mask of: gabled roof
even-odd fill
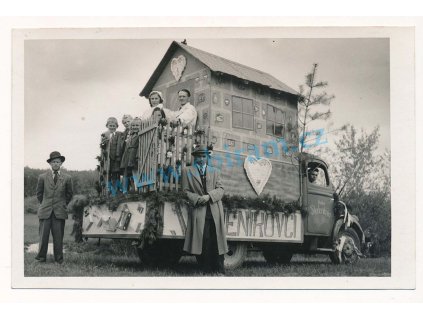
[[[213,71],[230,75],[235,77],[262,85],[278,91],[280,91],[295,95],[300,95],[296,91],[269,74],[235,62],[226,59],[210,53],[194,48],[184,44],[173,41],[160,63],[141,92],[139,96],[148,96],[173,54],[179,47],[204,64]]]

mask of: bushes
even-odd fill
[[[72,177],[73,184],[74,194],[97,194],[96,187],[96,181],[98,181],[98,172],[94,170],[76,171],[69,170],[63,169],[64,172],[68,174]],[[36,169],[25,167],[24,170],[24,198],[36,195],[36,188],[38,180],[39,175],[49,170],[47,169]]]
[[[363,192],[352,192],[346,197],[342,199],[348,204],[352,213],[358,216],[362,227],[366,235],[366,239],[370,244],[368,253],[372,256],[390,255],[391,249],[391,204],[390,197],[381,191],[375,191],[367,193]]]
[[[36,196],[33,196],[29,197],[25,197],[24,200],[24,212],[27,213],[33,214],[37,214],[38,206],[39,205]]]

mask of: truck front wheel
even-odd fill
[[[358,261],[361,250],[360,240],[355,230],[351,228],[347,228],[339,231],[335,238],[335,252],[331,253],[330,256],[331,261],[335,264],[352,264]]]
[[[243,263],[247,255],[247,244],[243,242],[233,242],[229,241],[228,244],[228,251],[225,255],[224,263],[225,269],[234,269],[240,267]]]

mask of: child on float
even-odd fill
[[[138,168],[139,156],[138,152],[139,148],[139,133],[141,130],[141,119],[137,117],[131,121],[130,126],[130,131],[127,138],[125,150],[122,157],[121,164],[121,168],[123,172],[123,193],[126,194],[131,191],[136,191],[137,187],[134,181],[134,178],[138,183]]]
[[[124,142],[122,132],[116,131],[118,127],[118,120],[114,117],[109,117],[106,123],[107,131],[101,134],[101,140],[100,145],[102,152],[102,157],[104,158],[105,172],[108,177],[108,182],[107,186],[109,191],[114,195],[118,189],[122,189],[120,181],[120,167],[123,143]]]
[[[133,120],[132,116],[128,114],[124,114],[122,118],[122,124],[124,125],[125,129],[123,132],[123,138],[125,141],[126,143],[126,140],[129,134],[131,121]],[[124,149],[123,150],[124,152]]]

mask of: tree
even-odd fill
[[[298,103],[299,103],[298,113],[300,126],[299,125],[300,144],[300,148],[299,152],[302,153],[307,146],[307,142],[313,134],[309,129],[309,124],[314,121],[319,120],[326,120],[330,118],[331,114],[329,107],[331,102],[335,97],[334,95],[330,95],[325,91],[321,90],[328,86],[328,82],[320,81],[317,80],[317,70],[318,64],[314,63],[313,66],[312,71],[306,75],[305,85],[300,85],[300,94]],[[319,138],[319,136],[313,138]]]
[[[335,143],[336,147],[336,151],[330,151],[330,166],[332,178],[334,184],[337,192],[342,200],[346,202],[348,207],[351,212],[359,217],[360,223],[368,236],[374,245],[380,247],[381,252],[390,253],[391,233],[391,199],[390,154],[387,150],[381,155],[377,154],[379,139],[379,127],[377,127],[369,134],[362,129],[360,135],[353,125],[347,127],[340,139]]]
[[[372,189],[377,189],[378,182],[382,182],[383,171],[382,166],[383,162],[381,157],[374,154],[378,147],[379,137],[379,127],[377,127],[368,135],[363,129],[360,136],[354,126],[348,125],[340,139],[335,142],[336,147],[336,151],[331,153],[331,163],[333,174],[336,178],[334,181],[335,189],[339,196],[348,196],[352,191],[359,192],[362,190],[367,191]]]

